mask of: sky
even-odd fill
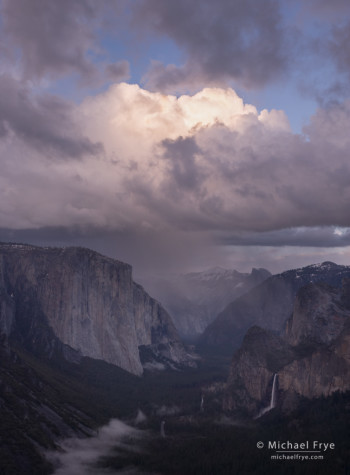
[[[133,265],[135,275],[199,270],[216,265],[248,272],[253,267],[267,267],[272,273],[327,260],[350,266],[350,6],[347,0],[160,0],[0,0],[0,240],[45,245],[83,245]]]

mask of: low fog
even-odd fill
[[[97,468],[95,465],[101,457],[114,453],[119,448],[124,450],[127,449],[131,451],[137,450],[137,446],[136,442],[146,435],[145,432],[134,428],[116,419],[112,419],[108,424],[100,428],[96,436],[88,438],[70,438],[62,441],[60,445],[62,452],[51,452],[47,454],[47,458],[56,468],[54,475],[96,475],[120,473],[125,474],[134,474],[138,473],[132,469],[118,471],[100,468]]]

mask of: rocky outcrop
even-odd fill
[[[233,300],[242,295],[271,276],[270,272],[261,268],[257,269],[253,268],[251,273],[242,273],[235,270],[225,269],[218,266],[201,272],[195,272],[171,276],[151,277],[144,278],[142,281],[146,288],[165,306],[172,316],[176,327],[183,338],[194,341],[226,306]]]
[[[323,282],[336,287],[340,287],[343,279],[350,276],[350,267],[338,265],[330,262],[325,262],[321,264],[317,264],[271,276],[261,284],[229,304],[205,330],[199,341],[198,346],[201,351],[232,355],[233,351],[239,347],[247,330],[255,324],[283,335],[286,320],[292,315],[295,296],[300,288],[310,283]]]
[[[2,333],[23,340],[32,350],[40,349],[50,356],[60,344],[66,353],[74,353],[112,363],[134,374],[141,374],[143,370],[138,348],[145,345],[153,347],[165,357],[179,363],[188,363],[188,357],[180,341],[170,318],[163,308],[132,280],[132,269],[130,265],[108,258],[88,249],[76,248],[41,248],[23,245],[1,244],[0,250],[0,328]]]
[[[245,410],[252,415],[257,414],[258,410],[268,405],[270,399],[274,374],[278,373],[284,366],[293,361],[294,355],[292,348],[280,337],[257,326],[253,326],[247,333],[244,339],[241,347],[234,355],[232,362],[223,404],[225,411]]]
[[[256,327],[251,328],[245,336],[242,347],[234,354],[224,400],[224,409],[230,411],[243,410],[254,416],[268,406],[271,396],[274,374],[277,374],[278,404],[284,409],[289,410],[300,397],[312,398],[331,395],[333,392],[350,390],[350,309],[349,300],[350,280],[345,280],[341,289],[322,284],[310,284],[300,290],[296,298],[292,316],[288,322],[283,338],[269,331]]]
[[[342,331],[349,316],[349,307],[344,306],[344,296],[346,292],[344,286],[341,292],[335,288],[325,284],[314,285],[310,284],[301,289],[296,297],[292,316],[287,322],[286,332],[285,336],[288,343],[294,346],[309,342],[327,344],[334,340]]]
[[[156,359],[168,359],[170,362],[182,364],[183,363],[191,365],[193,361],[190,356],[186,353],[184,347],[178,337],[177,331],[171,319],[165,310],[156,300],[149,296],[139,284],[133,283],[133,311],[135,324],[137,343],[138,347],[147,348]]]

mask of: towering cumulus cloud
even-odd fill
[[[13,131],[34,145],[26,153],[30,162],[30,171],[25,165],[14,170],[12,164],[23,148],[13,140],[2,145],[8,159],[2,178],[3,188],[9,192],[12,200],[2,200],[0,205],[4,225],[17,227],[36,226],[46,223],[57,226],[77,223],[123,229],[137,225],[143,227],[203,230],[210,231],[267,231],[292,226],[347,225],[349,190],[347,151],[349,140],[347,132],[350,120],[350,108],[348,104],[336,107],[326,113],[321,110],[313,117],[305,137],[293,134],[283,111],[258,112],[254,106],[245,104],[232,89],[208,88],[192,96],[185,95],[178,97],[149,92],[136,85],[122,84],[111,86],[105,93],[85,99],[82,104],[69,111],[69,119],[90,139],[84,143],[75,133],[75,141],[64,132],[65,122],[51,131],[50,122],[34,105],[23,99],[22,111],[36,115],[43,122],[41,144],[45,138],[52,150],[49,155],[38,148],[29,127],[13,115]],[[44,178],[50,185],[35,192],[34,182]],[[16,202],[17,210],[21,210],[15,217],[7,210],[10,202]],[[69,153],[69,160],[59,160],[62,149]],[[22,184],[15,189],[10,187],[14,178]],[[44,206],[32,206],[44,197]],[[103,151],[93,144],[103,144]]]
[[[12,214],[8,214],[6,226],[25,227],[30,223],[35,226],[46,223],[59,226],[80,223],[90,225],[107,225],[117,228],[122,228],[132,223],[159,228],[166,226],[175,227],[227,227],[233,212],[241,213],[238,199],[242,191],[233,188],[229,175],[250,166],[252,158],[245,145],[254,129],[260,134],[260,141],[276,140],[276,136],[289,134],[288,123],[283,113],[275,111],[258,113],[254,106],[245,105],[232,89],[206,89],[192,96],[170,96],[149,92],[136,85],[119,84],[100,95],[86,99],[80,106],[66,110],[61,105],[62,114],[69,115],[58,124],[56,107],[55,115],[50,114],[50,109],[33,104],[20,94],[21,122],[14,113],[11,122],[7,121],[13,131],[14,139],[2,145],[8,149],[8,167],[2,178],[4,185],[13,180],[13,173],[21,183],[21,187],[12,191],[13,198],[17,198],[17,206],[23,206],[23,212],[17,215],[18,220],[14,224]],[[46,178],[50,183],[45,192],[47,206],[33,206],[28,213],[28,200],[40,199],[33,194],[33,181]],[[10,166],[20,154],[23,140],[32,146],[26,153],[30,162],[30,170],[22,166],[14,171]],[[31,129],[23,120],[23,112],[29,116],[37,116],[37,129],[34,138]],[[75,124],[77,131],[65,130],[69,121]],[[262,151],[255,150],[257,161],[264,159]],[[84,142],[78,135],[79,130],[90,138]],[[38,148],[35,138],[41,145],[46,141],[45,151]],[[225,212],[218,217],[213,206]],[[22,204],[19,198],[23,193],[28,197]],[[38,139],[40,120],[42,136]],[[224,139],[226,145],[223,149],[220,144]],[[8,206],[8,201],[2,201],[4,207]],[[66,159],[60,159],[64,150]],[[48,167],[38,166],[47,162]],[[37,195],[43,196],[43,188]],[[51,147],[51,154],[45,153]],[[3,209],[4,220],[7,212]]]
[[[350,115],[349,88],[349,36],[350,8],[345,0],[328,3],[322,0],[295,1],[219,0],[168,1],[152,0],[61,0],[1,0],[0,5],[0,160],[0,239],[26,240],[29,235],[34,242],[61,241],[94,246],[95,236],[113,236],[119,252],[101,247],[97,249],[127,260],[145,248],[143,255],[176,255],[175,247],[194,250],[201,243],[259,246],[293,245],[298,246],[345,246],[349,244],[349,135]],[[119,253],[123,246],[129,253]],[[81,237],[92,237],[89,243]]]

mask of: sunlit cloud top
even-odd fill
[[[306,257],[332,249],[343,249],[343,259],[347,259],[350,190],[349,139],[350,116],[349,85],[350,65],[349,2],[314,0],[292,2],[271,0],[170,2],[154,0],[119,1],[73,0],[1,0],[0,5],[1,64],[0,69],[0,226],[3,240],[30,237],[36,242],[51,241],[55,231],[67,243],[92,243],[104,251],[103,235],[109,236],[115,247],[104,245],[107,251],[138,266],[141,242],[149,262],[164,260],[171,254],[187,262],[194,249],[203,249],[203,266],[221,256],[233,262],[238,246],[256,247],[256,260],[262,250],[292,246]]]

